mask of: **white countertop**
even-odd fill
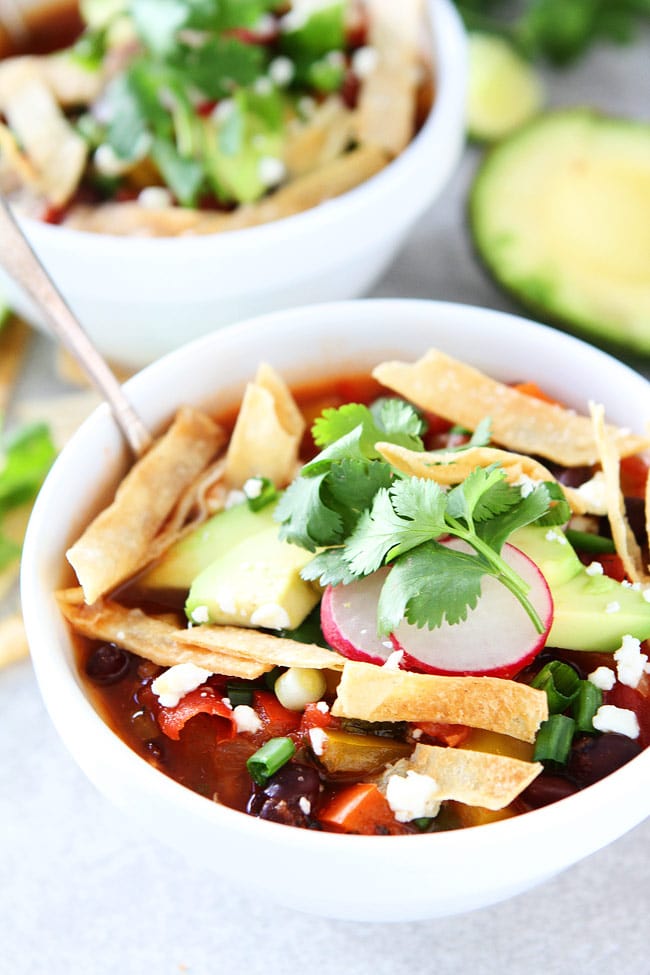
[[[457,975],[560,975],[597,971],[613,975],[646,975],[650,970],[647,924],[650,907],[650,821],[546,884],[507,902],[466,915],[427,922],[376,926],[317,919],[260,903],[150,839],[95,792],[60,744],[43,708],[29,662],[25,661],[0,673],[0,971],[18,975],[130,975],[147,971],[162,975],[206,975],[215,971],[249,975],[339,970],[347,975]],[[432,297],[517,310],[487,279],[472,256],[463,213],[465,194],[477,154],[471,149],[447,194],[419,224],[374,295]],[[650,120],[650,33],[633,48],[604,48],[590,55],[578,68],[552,76],[552,102],[593,106]],[[41,338],[34,344],[25,385],[31,391],[49,392],[56,388],[50,343]]]

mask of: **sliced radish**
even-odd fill
[[[403,665],[408,669],[440,674],[485,675],[511,677],[525,667],[544,647],[553,617],[553,602],[547,583],[536,564],[516,547],[506,544],[502,551],[503,560],[530,586],[527,596],[545,626],[543,634],[537,631],[521,603],[502,583],[492,576],[482,577],[481,596],[475,608],[469,611],[465,621],[452,625],[446,622],[436,629],[420,628],[403,621],[391,635],[395,648],[404,651]],[[444,544],[461,551],[472,552],[470,546],[456,538]]]
[[[384,569],[366,578],[345,586],[327,587],[321,605],[321,626],[327,642],[347,658],[382,665],[394,650],[403,650],[402,668],[430,673],[511,677],[525,667],[544,646],[552,622],[553,604],[547,583],[535,563],[513,546],[505,544],[502,554],[505,561],[531,587],[527,595],[543,623],[544,633],[538,633],[523,607],[514,595],[494,577],[485,576],[482,581],[482,594],[475,609],[469,611],[465,621],[452,625],[445,622],[436,629],[420,628],[403,621],[389,638],[376,635],[378,596],[390,569]],[[460,551],[472,552],[471,547],[455,538],[443,543]]]
[[[326,588],[321,605],[321,628],[326,641],[348,659],[382,665],[395,650],[390,637],[377,635],[377,610],[379,594],[389,570],[383,569],[365,578],[347,585]]]

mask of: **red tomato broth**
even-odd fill
[[[201,688],[186,695],[175,708],[163,708],[151,688],[152,681],[165,669],[129,654],[126,672],[117,682],[94,683],[87,675],[88,663],[100,644],[75,636],[79,665],[93,703],[111,729],[141,757],[174,780],[201,795],[242,812],[258,815],[263,797],[251,778],[245,762],[271,737],[290,737],[297,748],[291,763],[317,771],[320,782],[319,804],[299,820],[293,814],[279,821],[309,828],[376,834],[419,834],[423,829],[412,823],[385,823],[385,808],[361,776],[328,774],[311,747],[310,733],[314,728],[325,731],[343,728],[341,720],[312,704],[300,712],[290,712],[280,704],[263,677],[251,683],[252,704],[263,725],[258,732],[237,732],[224,700],[230,678],[214,674]],[[310,427],[314,418],[324,409],[350,402],[370,403],[379,396],[393,395],[370,377],[361,374],[299,386],[291,390]],[[631,709],[637,714],[642,734],[636,743],[628,739],[621,765],[650,744],[650,678],[645,676],[636,690],[617,683],[611,692],[604,692],[603,702]],[[601,665],[615,667],[611,655],[545,649],[539,658],[514,678],[528,683],[541,668],[544,659],[556,658],[572,664],[583,678]],[[470,731],[464,726],[421,722],[408,725],[405,739],[414,745],[418,740],[452,748],[463,744]],[[538,791],[559,799],[585,786],[571,771],[548,768],[536,779]],[[449,801],[423,831],[439,831],[466,826],[458,804]],[[504,816],[527,812],[550,800],[535,798],[533,785],[503,812]],[[430,416],[428,438],[434,437],[438,447],[449,441],[451,425],[439,418]],[[309,459],[317,450],[308,432],[302,444],[302,459]],[[216,417],[230,433],[236,417],[235,408]],[[138,593],[126,587],[117,597],[127,605],[136,605]],[[331,706],[337,681],[329,681],[325,701]],[[149,612],[168,611],[168,607],[147,604]],[[325,810],[323,821],[318,817],[321,809]]]

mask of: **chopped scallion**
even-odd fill
[[[278,492],[272,481],[265,477],[259,477],[249,480],[244,486],[244,492],[246,495],[249,509],[254,512],[258,512],[269,504],[278,499]],[[253,482],[255,486],[254,494],[252,488]]]
[[[233,708],[239,705],[251,705],[253,700],[253,692],[251,686],[248,682],[234,682],[227,683],[227,696],[230,701]]]
[[[584,680],[580,682],[579,692],[573,703],[572,709],[573,717],[575,721],[577,730],[586,733],[594,734],[593,718],[601,705],[603,700],[602,691],[588,680]]]
[[[600,536],[593,533],[580,531],[568,528],[564,533],[569,543],[577,550],[594,554],[615,553],[616,550],[614,542],[609,538]]]
[[[247,760],[247,768],[254,782],[259,785],[264,785],[268,780],[274,774],[291,759],[295,752],[295,745],[291,738],[285,737],[271,738]]]
[[[553,714],[541,724],[535,744],[534,761],[549,762],[556,764],[566,764],[570,751],[576,726],[574,719],[561,714]]]
[[[573,703],[579,692],[580,679],[575,669],[568,664],[558,660],[553,660],[544,666],[532,681],[532,686],[546,692],[548,698],[549,712],[554,715],[563,712]]]

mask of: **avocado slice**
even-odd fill
[[[192,622],[257,627],[279,630],[297,628],[320,599],[320,590],[301,578],[300,571],[313,557],[312,553],[280,539],[278,524],[273,526],[246,539],[224,552],[196,577],[191,586],[185,609],[188,617]]]
[[[650,354],[650,124],[605,116],[585,108],[543,113],[497,144],[479,167],[469,200],[470,227],[478,254],[497,282],[540,316],[584,333],[596,340]]]
[[[246,501],[216,514],[169,548],[160,561],[144,574],[138,582],[138,588],[153,590],[181,590],[187,592],[195,578],[221,555],[248,538],[274,527],[277,533],[277,526],[273,518],[275,504],[269,505],[256,512],[252,511]]]
[[[642,593],[604,575],[590,575],[559,528],[550,529],[538,526],[528,526],[513,533],[509,541],[535,562],[548,583],[554,606],[553,623],[547,639],[548,646],[581,651],[613,652],[620,648],[623,636],[629,634],[641,640],[650,638],[650,604]]]

